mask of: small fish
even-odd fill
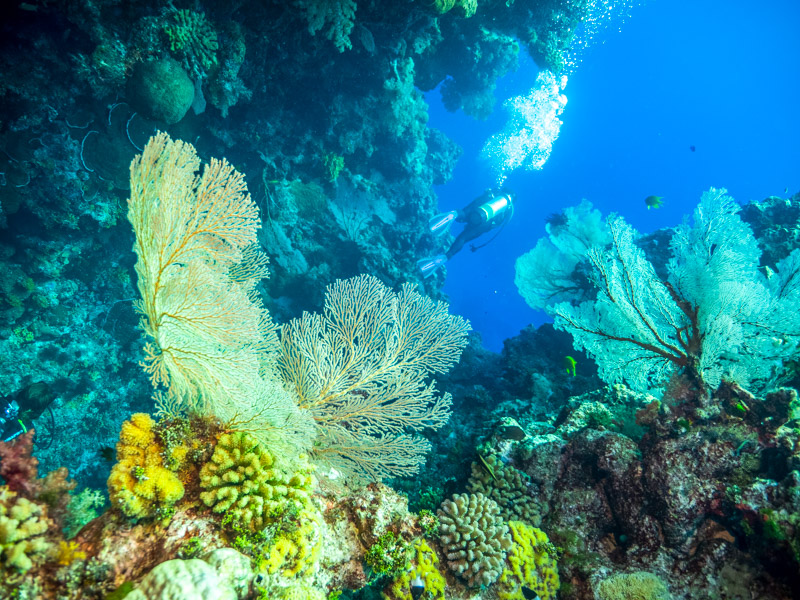
[[[418,574],[410,583],[410,593],[413,600],[419,600],[422,596],[425,591],[425,584]]]
[[[692,144],[689,148],[691,152],[695,152],[696,151],[696,147],[693,145]]]
[[[524,429],[518,425],[512,424],[504,426],[500,431],[500,434],[504,439],[509,440],[513,440],[518,441],[524,439],[527,435]]]
[[[99,449],[99,454],[103,460],[109,463],[114,462],[116,456],[116,452],[115,448],[108,446],[104,446]]]
[[[539,595],[530,588],[526,586],[522,586],[521,589],[522,594],[525,600],[540,600]]]
[[[648,210],[652,208],[656,209],[661,207],[663,203],[662,201],[663,197],[651,195],[644,199],[647,206]]]
[[[568,375],[576,376],[576,361],[573,357],[569,356],[565,356],[563,360],[563,364],[565,368]]]
[[[487,471],[489,473],[493,480],[497,481],[497,478],[494,473],[493,470],[486,460],[483,457],[480,453],[478,453],[478,457],[480,460],[483,466]]]

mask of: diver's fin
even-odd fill
[[[417,265],[424,278],[431,276],[437,269],[445,263],[447,259],[444,254],[434,256],[422,259],[417,262]]]
[[[429,228],[431,232],[440,235],[446,233],[449,229],[450,226],[457,216],[457,212],[456,210],[445,213],[438,214],[429,220]]]

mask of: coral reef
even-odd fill
[[[659,578],[651,573],[643,571],[631,573],[618,573],[601,581],[597,586],[597,597],[601,600],[670,600],[671,596],[665,583]]]
[[[497,503],[500,508],[502,517],[507,521],[521,521],[536,525],[540,524],[542,509],[536,502],[530,482],[530,478],[513,467],[505,464],[496,454],[473,462],[467,488],[470,493],[481,494]]]

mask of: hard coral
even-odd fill
[[[499,579],[498,597],[502,600],[523,600],[522,586],[528,587],[542,600],[554,599],[560,586],[555,554],[555,549],[544,532],[518,521],[510,521],[509,526],[514,543],[508,554],[507,565]]]
[[[530,477],[511,466],[505,464],[495,455],[490,455],[482,461],[476,461],[472,463],[472,471],[467,488],[470,493],[481,493],[493,500],[499,505],[503,518],[507,520],[518,520],[537,525],[541,522],[542,507],[535,501],[529,489],[531,485]]]
[[[137,519],[152,516],[165,516],[170,508],[183,497],[184,491],[183,485],[177,475],[165,467],[162,456],[164,449],[153,431],[155,423],[147,413],[135,413],[130,420],[123,423],[117,448],[117,462],[112,469],[108,481],[109,496],[112,504],[128,516]]]
[[[276,465],[274,456],[260,445],[251,434],[244,432],[234,432],[220,437],[210,461],[200,469],[200,485],[205,491],[200,494],[200,499],[216,513],[228,512],[244,525],[253,531],[261,530],[270,523],[270,518],[284,514],[289,503],[297,509],[307,506],[313,483],[310,467],[302,467],[293,474],[286,473]]]
[[[168,36],[172,52],[182,52],[188,59],[192,59],[200,63],[204,69],[209,69],[218,63],[216,53],[219,48],[218,37],[216,32],[203,13],[185,9],[181,9],[173,14],[173,22],[165,27],[165,32]]]
[[[511,549],[513,544],[508,527],[500,515],[500,509],[497,503],[481,494],[455,494],[452,499],[443,502],[437,514],[441,522],[440,529],[441,540],[445,548],[449,568],[460,577],[466,580],[469,586],[474,587],[492,584],[501,574],[507,551]]]
[[[413,597],[411,593],[411,582],[418,577],[423,582],[427,600],[445,600],[444,590],[446,585],[445,579],[440,570],[440,562],[436,553],[423,538],[413,543],[413,568],[405,571],[399,576],[384,590],[383,595],[384,600],[409,600]]]
[[[173,559],[160,564],[147,574],[134,591],[124,597],[129,600],[237,600],[237,595],[232,587],[226,581],[222,579],[212,566],[200,559],[193,559],[187,560]]]
[[[22,497],[5,486],[0,486],[0,567],[6,568],[10,567],[23,572],[32,568],[35,561],[42,558],[51,548],[52,544],[45,538],[45,534],[50,527],[45,508]]]

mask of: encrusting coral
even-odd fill
[[[560,585],[555,554],[555,549],[544,532],[519,521],[510,521],[508,524],[514,544],[508,552],[507,564],[498,581],[498,597],[502,600],[524,600],[521,587],[524,586],[534,591],[540,600],[554,600]]]
[[[448,566],[455,574],[466,580],[469,586],[489,585],[498,579],[504,568],[504,560],[513,543],[508,526],[503,520],[497,503],[481,494],[455,494],[451,500],[445,500],[438,511],[441,541],[445,548]]]
[[[648,572],[641,571],[630,573],[618,573],[601,581],[596,587],[596,597],[600,600],[670,600],[671,596],[665,583],[657,576]]]
[[[152,516],[165,517],[172,506],[183,497],[184,487],[177,475],[164,466],[163,455],[164,447],[156,438],[153,419],[147,413],[136,413],[122,425],[117,450],[117,462],[112,469],[108,481],[109,496],[112,504],[128,516],[137,519]]]
[[[411,569],[405,571],[399,576],[395,578],[382,594],[384,600],[409,600],[413,597],[411,593],[411,582],[418,577],[423,582],[427,600],[445,600],[444,590],[446,585],[445,578],[439,570],[440,561],[436,553],[427,543],[424,539],[419,539],[413,545],[413,565]]]

